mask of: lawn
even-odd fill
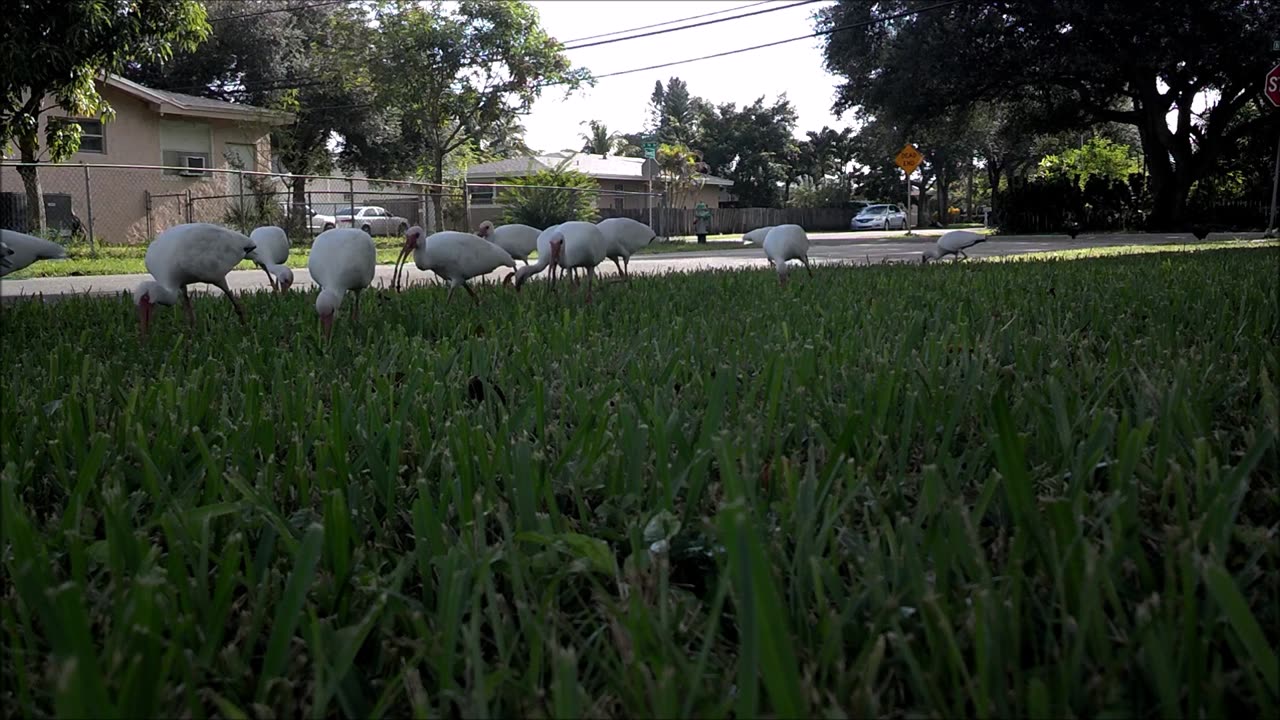
[[[6,304],[0,317],[1,676],[6,716],[615,717],[1020,716],[1067,717],[1276,716],[1280,505],[1277,247],[1061,261],[818,268],[781,288],[767,269],[645,277],[600,289],[593,304],[537,281],[521,292],[486,286],[480,308],[435,286],[393,295],[365,294],[358,327],[344,304],[330,343],[318,340],[312,293],[243,295],[251,325],[241,328],[222,297],[197,298],[198,332],[188,331],[178,309],[163,309],[143,344],[127,297]]]

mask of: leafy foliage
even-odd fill
[[[517,187],[498,188],[498,192],[506,205],[503,222],[526,224],[539,229],[573,220],[593,222],[598,218],[597,208],[598,182],[588,174],[568,168],[571,158],[567,158],[554,167],[504,181]]]
[[[1039,175],[1046,178],[1063,178],[1076,183],[1083,190],[1088,180],[1092,177],[1125,182],[1129,176],[1140,171],[1139,161],[1132,153],[1130,148],[1101,137],[1092,137],[1081,147],[1068,149],[1059,154],[1051,154],[1044,157],[1039,163]]]

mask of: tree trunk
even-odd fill
[[[433,158],[431,179],[435,186],[432,190],[432,197],[434,198],[432,215],[434,224],[433,232],[439,232],[444,229],[443,196],[442,190],[443,180],[443,166],[445,161],[444,154],[437,151]]]
[[[974,164],[971,158],[968,167],[966,207],[966,211],[968,215],[968,222],[973,223],[976,216],[973,205],[974,199]]]
[[[19,173],[22,179],[26,195],[27,211],[27,232],[34,235],[42,235],[46,229],[46,216],[39,177],[38,168],[33,164],[37,162],[38,138],[35,132],[21,134],[18,139],[21,162],[25,164],[19,167]]]
[[[999,185],[1002,173],[1002,169],[999,164],[993,162],[989,160],[986,167],[990,189],[990,201],[991,213],[994,215],[1000,210],[998,196]]]
[[[1164,117],[1146,119],[1147,123],[1138,127],[1148,171],[1148,187],[1152,200],[1152,209],[1147,221],[1147,231],[1179,231],[1183,229],[1186,221],[1187,200],[1193,180],[1186,160],[1175,165],[1171,152],[1160,139],[1161,132],[1150,124],[1156,122],[1165,123]]]
[[[292,177],[291,182],[291,201],[289,209],[288,219],[290,234],[297,234],[303,237],[310,237],[310,219],[306,205],[306,179],[302,177]]]
[[[948,226],[949,194],[949,190],[948,185],[950,181],[950,177],[945,160],[939,164],[938,173],[938,184],[937,188],[939,225],[944,228]]]

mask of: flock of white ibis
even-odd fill
[[[586,276],[586,298],[589,303],[598,264],[611,259],[623,281],[629,278],[629,258],[657,237],[649,226],[629,218],[610,218],[597,223],[570,221],[539,230],[527,225],[482,223],[475,234],[447,230],[427,236],[418,225],[408,229],[393,272],[392,288],[399,289],[404,267],[411,255],[418,269],[433,272],[449,285],[448,299],[461,286],[478,304],[479,300],[467,282],[506,266],[514,271],[502,281],[518,290],[532,277],[549,268],[553,287],[558,274],[583,270]],[[155,305],[173,306],[181,299],[189,322],[196,323],[187,286],[202,282],[222,289],[243,323],[246,314],[227,286],[226,274],[246,259],[262,268],[275,292],[286,292],[293,284],[293,273],[286,264],[290,245],[286,231],[276,226],[257,227],[249,236],[213,223],[188,223],[162,231],[147,248],[144,264],[152,278],[138,285],[134,295],[144,336]],[[320,289],[315,306],[326,334],[331,334],[334,317],[348,292],[353,295],[352,322],[358,321],[359,294],[373,283],[377,261],[373,237],[359,229],[330,229],[316,237],[308,259],[308,273]],[[775,266],[780,284],[786,284],[789,261],[798,261],[811,275],[808,234],[797,224],[761,227],[744,234],[743,243],[760,245],[769,261]],[[65,250],[56,243],[8,230],[0,230],[0,276],[26,267],[39,259],[65,259]],[[964,250],[986,240],[984,235],[963,230],[947,232],[922,257],[922,263],[950,254],[965,259]],[[527,257],[536,250],[537,261],[531,264]],[[525,262],[518,270],[516,260]]]

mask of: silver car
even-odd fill
[[[860,211],[851,221],[851,230],[881,229],[885,231],[897,229],[906,229],[907,223],[906,214],[895,204],[878,204],[868,206]]]
[[[308,218],[308,224],[311,235],[317,235],[322,232],[336,227],[336,221],[335,217],[318,213],[313,209],[306,205],[302,205],[303,212]],[[286,202],[279,202],[278,205],[284,218],[289,218],[291,204]]]
[[[391,215],[383,208],[375,206],[360,206],[352,208],[342,208],[336,215],[337,227],[348,227],[360,229],[371,235],[378,236],[403,235],[408,229],[409,225],[406,218]]]

